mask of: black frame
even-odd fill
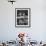
[[[20,27],[31,27],[31,9],[30,8],[15,8],[15,27],[19,27],[20,28]],[[28,20],[28,25],[17,25],[17,23],[19,23],[18,21],[19,19],[17,17],[19,12],[20,13],[20,12],[23,13],[24,11],[26,11],[25,13],[28,11],[27,17],[28,16],[27,20]],[[21,24],[23,24],[22,22]],[[21,16],[22,16],[22,13]],[[26,10],[28,10],[26,11]],[[19,14],[20,15],[20,14]],[[19,17],[20,18],[20,17]],[[20,19],[21,20],[21,19]]]

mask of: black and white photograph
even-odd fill
[[[15,18],[16,22],[15,20],[15,26],[20,27],[29,27],[30,25],[30,8],[16,8],[15,10],[16,16],[15,14],[16,20]]]

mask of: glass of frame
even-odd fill
[[[31,14],[30,16],[31,11],[30,13],[30,8],[15,8],[15,26],[18,27],[30,27],[31,26],[30,22],[30,18]]]

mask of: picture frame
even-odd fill
[[[15,8],[15,27],[31,27],[31,15],[30,12],[31,14],[31,9],[29,8]]]

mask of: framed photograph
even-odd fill
[[[30,15],[31,17],[30,12],[31,14],[30,9],[31,8],[16,8],[15,11],[15,26],[18,27],[30,27],[31,26],[30,21]]]

